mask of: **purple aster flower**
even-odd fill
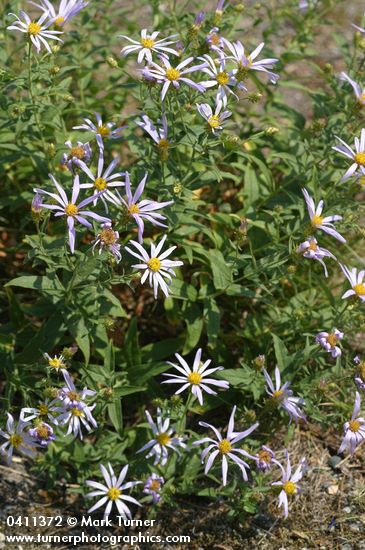
[[[294,420],[296,423],[300,419],[306,421],[306,417],[304,413],[299,407],[305,405],[304,399],[298,397],[294,397],[292,390],[289,389],[290,382],[286,382],[281,386],[281,379],[279,367],[275,367],[275,382],[276,386],[274,387],[273,383],[268,373],[264,367],[263,372],[266,382],[267,382],[266,391],[270,397],[276,401],[279,407],[285,409],[288,413],[290,417],[290,421]]]
[[[217,367],[206,370],[212,361],[210,359],[202,363],[201,360],[202,349],[200,347],[196,353],[194,360],[192,370],[185,360],[177,353],[174,354],[180,365],[177,365],[168,361],[167,363],[179,372],[181,375],[165,373],[161,375],[170,378],[161,383],[176,384],[182,385],[174,394],[179,394],[189,388],[191,392],[198,400],[201,406],[203,403],[203,395],[202,390],[212,395],[218,395],[210,386],[212,385],[227,390],[229,387],[229,382],[222,380],[216,380],[212,378],[205,378],[217,371],[225,370],[221,367]]]
[[[36,457],[36,453],[34,447],[34,442],[24,430],[29,427],[29,424],[21,420],[19,422],[15,422],[13,416],[9,413],[7,413],[7,417],[6,432],[0,429],[0,435],[7,440],[0,447],[0,454],[7,456],[7,464],[11,465],[14,449],[20,453],[32,458]]]
[[[179,447],[185,449],[186,445],[184,442],[184,438],[175,434],[174,429],[170,427],[170,418],[163,419],[161,409],[157,408],[157,420],[155,424],[149,412],[146,409],[145,413],[148,422],[153,433],[153,438],[139,450],[136,452],[139,453],[149,449],[151,449],[145,458],[155,457],[154,465],[158,464],[162,466],[166,464],[168,459],[168,449],[169,449],[175,452],[180,456]]]
[[[275,58],[266,58],[258,61],[254,61],[260,53],[264,46],[263,42],[250,54],[246,56],[243,44],[239,41],[232,43],[223,37],[223,42],[231,53],[232,55],[226,58],[234,61],[237,67],[237,72],[234,74],[238,81],[242,81],[250,70],[267,73],[270,81],[275,85],[280,76],[270,71],[279,60]]]
[[[279,496],[279,502],[278,506],[279,508],[283,506],[284,510],[284,517],[287,518],[288,516],[288,496],[291,497],[295,495],[300,494],[301,490],[300,486],[298,484],[305,472],[307,467],[305,457],[301,460],[299,465],[293,475],[288,452],[286,450],[286,455],[287,463],[285,469],[280,463],[279,465],[282,471],[282,480],[271,484],[273,487],[277,487],[281,488]]]
[[[236,407],[234,405],[229,422],[226,437],[223,439],[221,433],[213,426],[205,422],[199,422],[200,426],[209,428],[216,434],[217,441],[209,437],[206,437],[197,441],[193,442],[193,446],[209,443],[208,447],[205,448],[201,454],[202,463],[209,454],[205,467],[205,474],[208,474],[215,460],[219,456],[222,460],[222,478],[223,486],[227,485],[228,462],[228,458],[238,465],[241,471],[243,479],[246,481],[248,480],[246,469],[249,469],[249,465],[241,458],[241,456],[253,459],[255,458],[241,448],[235,448],[234,445],[251,434],[258,427],[259,423],[256,423],[246,430],[242,432],[234,432],[234,418]]]
[[[349,159],[353,162],[340,181],[343,182],[353,176],[358,169],[363,170],[365,167],[365,128],[362,128],[360,138],[355,137],[354,142],[354,150],[345,142],[337,136],[335,136],[340,143],[340,145],[331,148]]]
[[[20,10],[19,15],[20,17],[13,13],[8,13],[17,19],[13,24],[7,27],[7,30],[16,30],[27,34],[36,50],[39,53],[43,45],[49,53],[52,53],[51,48],[46,39],[54,39],[60,42],[64,42],[56,35],[62,34],[62,31],[52,30],[48,30],[49,26],[53,24],[53,19],[49,19],[49,15],[48,11],[44,11],[44,12],[38,21],[32,21],[30,17],[22,10]]]
[[[42,198],[40,194],[36,194],[32,200],[31,207],[32,214],[36,215],[36,216],[40,214],[42,210]]]
[[[153,225],[165,228],[169,226],[161,222],[167,218],[156,211],[173,204],[174,201],[159,202],[145,199],[140,201],[140,198],[144,190],[148,174],[146,173],[136,189],[134,194],[132,194],[129,173],[125,172],[125,179],[126,201],[117,191],[117,196],[110,192],[110,199],[116,206],[124,206],[127,210],[128,215],[134,219],[138,227],[138,240],[141,245],[143,242],[144,220],[150,221]]]
[[[49,176],[56,187],[59,194],[52,193],[35,187],[34,192],[43,195],[48,195],[59,204],[46,204],[42,203],[42,207],[48,209],[56,211],[55,216],[66,216],[69,235],[69,241],[71,252],[74,253],[75,245],[75,220],[88,228],[92,227],[91,223],[85,218],[89,217],[100,222],[110,222],[111,220],[88,210],[83,210],[83,208],[94,200],[96,196],[94,195],[85,199],[78,204],[76,204],[80,190],[79,175],[75,175],[74,180],[71,200],[69,200],[64,190],[50,173]],[[103,191],[98,194],[99,197],[104,191]]]
[[[28,423],[35,419],[47,419],[51,423],[58,426],[58,421],[56,417],[59,413],[63,412],[63,407],[58,406],[59,404],[58,399],[55,399],[50,402],[46,400],[44,403],[40,403],[37,408],[22,408],[20,414],[20,420],[26,423]]]
[[[218,130],[222,130],[224,121],[232,115],[232,114],[229,110],[221,112],[223,104],[220,100],[216,105],[214,114],[213,111],[209,104],[197,104],[197,109],[199,113],[207,122],[208,127],[214,135]]]
[[[31,4],[45,11],[49,12],[49,15],[54,23],[57,27],[61,27],[72,18],[88,5],[89,2],[86,2],[82,0],[61,0],[61,1],[57,10],[49,0],[40,0],[41,4],[38,4],[32,1],[28,2]]]
[[[104,519],[108,518],[114,504],[116,505],[118,512],[122,518],[132,518],[131,512],[125,502],[130,502],[138,506],[141,506],[139,502],[129,495],[125,494],[126,490],[131,488],[143,482],[138,481],[123,483],[128,471],[128,465],[124,466],[119,475],[118,479],[110,463],[108,463],[108,469],[101,464],[100,465],[100,469],[105,481],[105,485],[99,482],[91,480],[86,480],[86,485],[94,490],[86,495],[86,498],[101,497],[88,511],[88,515],[98,509],[105,504],[107,504],[104,513]]]
[[[328,277],[328,273],[327,268],[322,258],[329,257],[338,260],[329,250],[319,246],[317,240],[313,237],[308,237],[306,241],[305,241],[299,245],[296,251],[298,254],[302,254],[306,258],[316,260],[320,262],[324,268],[325,276]]]
[[[365,106],[365,87],[361,88],[359,84],[350,78],[345,72],[341,72],[340,76],[340,80],[347,81],[352,87],[355,94],[356,99],[360,105]]]
[[[91,397],[96,395],[96,392],[85,387],[80,391],[77,390],[73,381],[67,370],[62,371],[66,385],[59,390],[59,398],[63,403],[64,407],[75,407],[87,397]]]
[[[104,169],[104,147],[100,136],[97,136],[97,140],[100,148],[99,151],[99,156],[96,176],[94,175],[86,164],[82,160],[76,159],[75,163],[91,180],[91,182],[81,184],[79,188],[93,189],[94,206],[95,206],[100,196],[108,213],[108,208],[106,200],[111,200],[108,190],[112,188],[124,186],[124,182],[116,180],[121,177],[124,177],[124,173],[120,172],[113,173],[113,172],[119,161],[119,159],[115,159],[109,164],[108,168]],[[101,195],[100,192],[106,192]]]
[[[314,201],[310,196],[306,189],[301,189],[304,196],[313,229],[320,229],[326,233],[329,234],[344,244],[346,241],[335,229],[334,225],[330,222],[342,220],[342,216],[337,215],[327,216],[326,217],[322,216],[324,202],[325,201],[321,200],[316,208]]]
[[[156,122],[161,125],[160,128],[156,128],[151,120],[145,113],[142,117],[142,121],[136,121],[136,126],[137,125],[149,134],[156,144],[158,148],[162,158],[166,160],[168,155],[169,142],[167,138],[168,134],[167,120],[165,114],[162,115],[161,119]]]
[[[148,63],[152,63],[152,52],[159,54],[170,54],[178,56],[178,52],[169,47],[177,41],[170,40],[178,36],[177,34],[168,36],[167,38],[156,40],[160,32],[156,31],[149,34],[146,28],[141,31],[141,37],[139,41],[134,40],[124,35],[119,35],[123,38],[132,43],[132,45],[124,47],[121,51],[122,55],[125,56],[138,51],[137,63],[142,63],[145,58]]]
[[[319,344],[329,353],[335,358],[342,355],[341,348],[337,345],[338,341],[343,339],[344,333],[335,328],[331,333],[325,332],[319,332],[316,336],[315,340]]]
[[[222,48],[223,49],[224,48],[224,44],[223,39],[218,33],[219,32],[219,28],[217,27],[213,27],[209,32],[206,37],[206,42],[211,50],[215,51],[217,52],[219,56],[223,56]]]
[[[218,0],[218,2],[216,8],[215,13],[220,16],[222,15],[225,7],[225,0]]]
[[[112,223],[106,223],[102,225],[102,229],[93,242],[93,249],[92,247],[93,253],[96,247],[99,247],[99,255],[106,248],[114,257],[117,263],[119,263],[122,257],[120,251],[121,246],[118,242],[119,238],[119,232],[112,229]]]
[[[110,122],[104,123],[100,114],[95,112],[95,115],[97,123],[96,125],[88,118],[83,119],[85,123],[79,126],[74,126],[73,129],[79,129],[89,131],[98,135],[103,139],[108,138],[113,139],[117,139],[121,137],[121,133],[123,129],[127,127],[126,125],[113,129],[116,124],[114,122]]]
[[[342,264],[339,264],[343,272],[350,283],[352,288],[348,290],[342,295],[342,299],[345,299],[353,295],[357,296],[363,303],[365,300],[365,284],[364,280],[365,274],[365,269],[358,272],[356,268],[351,269],[347,267]]]
[[[56,439],[53,429],[49,424],[42,422],[33,428],[29,429],[28,433],[30,437],[34,439],[35,443],[39,444],[43,448],[48,446],[50,443]]]
[[[265,472],[271,469],[272,462],[280,466],[280,464],[275,458],[275,453],[267,446],[263,445],[260,451],[256,454],[255,459],[258,470]]]
[[[353,455],[357,447],[365,438],[365,419],[358,416],[360,411],[361,401],[360,395],[357,391],[355,397],[355,401],[352,415],[351,420],[344,423],[343,428],[344,433],[342,442],[340,448],[338,449],[338,453],[342,453],[346,450],[349,450],[350,454]]]
[[[235,88],[248,91],[242,83],[239,83],[235,77],[235,70],[227,71],[226,68],[226,61],[222,56],[219,60],[219,64],[218,67],[212,57],[206,54],[202,57],[197,58],[206,62],[205,67],[202,68],[202,71],[210,76],[211,80],[204,81],[200,84],[206,89],[217,86],[218,87],[216,99],[216,104],[222,102],[224,108],[226,107],[229,95],[232,94],[237,100],[238,97],[231,88]]]
[[[88,142],[84,143],[78,141],[76,146],[73,146],[71,141],[66,141],[65,144],[70,150],[69,154],[65,153],[63,154],[61,162],[62,165],[66,165],[68,169],[72,172],[73,170],[73,166],[77,160],[81,160],[85,162],[85,163],[89,163],[91,158],[92,154],[91,148]]]
[[[161,488],[164,483],[164,478],[160,476],[159,477],[156,473],[152,473],[148,478],[145,483],[143,491],[144,493],[152,496],[152,502],[155,504],[161,500],[161,496],[160,492]]]
[[[65,405],[64,411],[58,418],[59,424],[64,426],[68,424],[68,428],[66,436],[72,433],[76,439],[79,436],[82,441],[83,437],[82,428],[85,428],[88,433],[93,429],[97,427],[97,423],[91,413],[96,406],[96,404],[90,406],[82,401],[77,401],[77,403],[73,405]]]
[[[195,18],[193,26],[194,28],[199,29],[201,26],[205,18],[205,13],[204,11],[200,11]]]
[[[159,84],[162,84],[161,99],[163,101],[171,84],[177,89],[180,88],[180,83],[182,82],[200,92],[205,92],[205,87],[201,84],[195,82],[184,75],[201,70],[208,65],[205,63],[187,68],[184,68],[192,62],[194,58],[192,57],[187,58],[175,67],[172,67],[167,57],[161,56],[160,60],[164,66],[161,66],[153,62],[149,65],[151,66],[144,70],[153,77],[154,77]]]

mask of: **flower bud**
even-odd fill
[[[118,62],[113,56],[108,56],[106,60],[106,61],[110,67],[114,68],[118,68],[119,67]]]

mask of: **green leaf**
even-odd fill
[[[214,285],[217,290],[224,290],[231,284],[232,280],[232,271],[226,260],[223,255],[218,249],[211,250],[213,249],[209,250],[210,262],[213,275],[213,279]]]

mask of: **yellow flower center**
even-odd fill
[[[71,414],[76,417],[80,417],[84,415],[83,414],[82,411],[77,408],[78,407],[74,407],[70,409]]]
[[[312,226],[316,227],[321,225],[323,221],[323,217],[315,214],[312,219]]]
[[[354,285],[353,289],[356,293],[358,295],[365,295],[365,285],[363,283],[359,283],[359,284]]]
[[[230,452],[232,449],[231,443],[226,439],[222,439],[218,445],[218,449],[220,452],[220,453],[224,455]]]
[[[160,149],[165,149],[169,147],[169,143],[167,139],[163,138],[157,143],[159,144],[157,144]]]
[[[363,103],[361,102],[365,102],[365,93],[364,91],[358,99],[358,102]]]
[[[40,404],[38,408],[39,414],[41,416],[46,416],[48,413],[48,406],[45,404]]]
[[[101,231],[99,236],[101,241],[107,245],[111,245],[115,243],[117,239],[114,232],[111,228],[106,228],[108,229],[104,229]]]
[[[213,45],[218,46],[220,42],[220,36],[217,34],[215,33],[210,36],[210,40]]]
[[[57,19],[56,17],[55,23],[54,21],[55,26],[59,27],[62,26],[62,25],[65,21],[64,17],[60,16]]]
[[[9,439],[10,445],[11,445],[16,448],[20,446],[21,445],[23,440],[21,436],[17,434],[13,434],[15,435],[11,435]]]
[[[161,266],[161,262],[158,258],[154,257],[156,258],[151,258],[147,263],[149,269],[154,272],[158,272],[160,270]]]
[[[79,159],[83,159],[85,155],[85,152],[82,146],[76,146],[71,149],[70,154],[71,157],[75,157]]]
[[[155,43],[155,41],[151,38],[142,38],[141,41],[141,45],[145,48],[151,49],[154,47]]]
[[[216,77],[217,82],[221,85],[223,86],[228,84],[230,78],[228,74],[224,71],[218,73]]]
[[[271,455],[268,451],[264,450],[260,450],[258,454],[259,461],[264,462],[268,464],[270,464],[271,460]]]
[[[80,397],[78,393],[74,391],[69,391],[67,394],[68,398],[72,401],[79,401],[80,399]]]
[[[337,342],[337,336],[335,334],[331,334],[326,338],[327,340],[327,342],[332,346],[330,347],[335,347]]]
[[[157,441],[161,446],[165,446],[169,443],[171,439],[169,435],[165,432],[161,432],[163,433],[158,434],[157,438],[156,436]]]
[[[180,77],[180,73],[177,69],[173,68],[170,68],[166,70],[166,75],[167,79],[171,81],[175,81],[179,79]]]
[[[99,177],[95,179],[94,184],[95,188],[99,191],[104,190],[107,186],[107,181],[104,179],[100,177]]]
[[[46,439],[48,438],[50,434],[50,430],[46,425],[42,424],[37,427],[37,434],[40,439]]]
[[[191,372],[188,376],[188,381],[193,385],[199,385],[202,379],[202,375],[197,372]]]
[[[283,484],[283,489],[287,495],[292,495],[296,493],[297,492],[297,488],[295,483],[291,481],[288,481]]]
[[[309,249],[313,251],[317,251],[318,247],[318,246],[314,241],[310,241],[309,248]]]
[[[68,216],[75,217],[78,213],[78,209],[76,205],[71,203],[69,203],[65,208],[65,212],[67,215]]]
[[[362,153],[360,152],[361,153],[356,153],[354,157],[355,162],[360,165],[364,166],[365,164],[365,154],[363,151]]]
[[[128,209],[128,212],[131,214],[137,214],[141,211],[140,210],[137,204],[131,204]]]
[[[349,429],[353,432],[355,433],[359,431],[361,425],[359,421],[357,420],[351,420],[349,423]]]
[[[274,400],[275,399],[281,399],[283,396],[284,392],[285,391],[281,389],[281,390],[274,391],[272,396]]]
[[[161,483],[157,480],[152,480],[150,484],[150,485],[149,489],[153,491],[159,491],[161,487]]]
[[[110,135],[110,128],[108,126],[104,125],[100,125],[98,128],[98,132],[102,137],[106,137]]]
[[[37,36],[41,31],[41,26],[39,23],[35,22],[31,22],[28,26],[28,33],[33,36]]]
[[[115,487],[110,487],[112,488],[109,488],[107,495],[108,496],[110,500],[114,501],[118,499],[121,493],[121,490]]]
[[[50,367],[52,367],[56,369],[64,368],[65,366],[65,365],[61,359],[56,357],[52,359],[49,359],[48,363]]]
[[[217,115],[213,115],[208,118],[208,123],[211,128],[216,128],[221,125],[220,124],[219,118]]]

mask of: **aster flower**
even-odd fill
[[[94,206],[95,206],[100,196],[108,213],[108,209],[106,200],[110,200],[110,196],[108,192],[109,189],[124,186],[124,182],[117,180],[121,177],[124,177],[124,173],[120,172],[112,173],[119,162],[119,159],[115,159],[109,164],[108,168],[104,169],[104,151],[101,138],[97,136],[100,146],[98,163],[96,175],[94,175],[84,161],[77,159],[76,158],[75,163],[91,180],[91,182],[81,184],[79,188],[89,189],[93,189]],[[102,220],[108,223],[109,220]],[[101,195],[100,193],[105,191],[105,193]]]
[[[141,128],[149,134],[156,144],[158,148],[162,158],[166,160],[168,153],[169,142],[167,138],[168,134],[167,120],[165,114],[162,115],[161,119],[156,122],[162,126],[157,129],[151,120],[145,113],[142,117],[142,121],[136,121],[135,123]]]
[[[179,372],[181,375],[167,373],[163,373],[163,376],[170,378],[161,383],[176,384],[180,384],[181,386],[174,394],[179,394],[189,388],[191,391],[192,395],[196,397],[201,405],[203,405],[203,395],[202,390],[212,395],[217,395],[217,393],[209,387],[211,385],[225,389],[229,389],[229,383],[226,381],[207,378],[206,377],[214,373],[214,372],[224,370],[222,366],[209,369],[207,369],[211,362],[210,358],[202,364],[201,359],[202,350],[200,347],[196,353],[194,360],[192,370],[185,360],[178,353],[174,353],[176,358],[180,364],[180,366],[168,361],[167,363]]]
[[[305,241],[299,245],[296,251],[298,254],[302,254],[306,258],[316,260],[320,262],[324,268],[325,276],[328,277],[328,273],[327,268],[322,258],[329,257],[337,260],[335,256],[327,249],[319,246],[317,240],[313,237],[308,237],[306,241]]]
[[[36,194],[32,200],[31,205],[31,212],[34,217],[38,219],[42,211],[42,197],[38,194]]]
[[[323,199],[319,202],[317,207],[306,189],[301,189],[304,196],[313,229],[320,229],[326,233],[329,234],[344,244],[346,241],[335,229],[334,225],[330,222],[342,220],[342,216],[337,215],[327,216],[326,217],[322,216],[322,212],[324,204]]]
[[[231,93],[238,100],[238,96],[232,90],[233,87],[242,90],[247,90],[243,84],[238,82],[235,77],[235,70],[227,71],[226,68],[226,61],[222,56],[219,60],[218,67],[212,57],[206,54],[202,57],[197,58],[206,62],[206,66],[202,68],[202,71],[210,76],[211,80],[204,81],[201,83],[205,89],[211,88],[216,86],[218,87],[216,99],[217,104],[221,102],[225,108],[227,104],[227,98]]]
[[[108,463],[108,469],[100,463],[100,469],[105,481],[105,484],[91,480],[86,480],[86,485],[94,490],[86,495],[86,498],[101,497],[87,512],[89,514],[100,508],[103,505],[107,504],[104,512],[104,519],[109,517],[114,503],[116,505],[119,515],[125,518],[132,519],[131,511],[124,501],[130,502],[138,506],[141,506],[139,502],[134,498],[126,494],[125,491],[141,483],[142,482],[138,481],[123,483],[128,471],[128,465],[124,466],[119,475],[118,479],[110,463]]]
[[[70,150],[69,154],[65,153],[63,154],[61,162],[62,165],[66,165],[69,170],[73,172],[73,167],[77,160],[81,160],[86,163],[89,163],[91,158],[92,154],[91,148],[88,142],[84,143],[78,141],[76,146],[73,146],[71,141],[66,141],[65,144]]]
[[[53,22],[52,18],[46,21],[49,16],[48,11],[45,11],[41,16],[38,21],[32,21],[30,17],[22,10],[20,10],[19,15],[20,17],[13,13],[8,13],[16,18],[16,21],[11,25],[7,27],[7,30],[16,30],[27,34],[38,54],[40,51],[43,45],[49,53],[52,53],[51,48],[46,39],[52,39],[63,42],[57,35],[62,34],[62,31],[48,30],[48,28]]]
[[[223,38],[218,34],[219,30],[219,28],[217,27],[213,27],[209,32],[206,37],[206,42],[211,50],[215,51],[219,54],[217,55],[222,55],[222,50],[224,46]]]
[[[331,148],[335,150],[348,158],[353,162],[349,168],[341,179],[340,181],[343,182],[353,176],[357,170],[363,171],[365,168],[365,128],[361,129],[360,139],[356,136],[354,142],[354,150],[344,141],[339,137],[335,136],[340,143],[340,145]]]
[[[59,394],[59,399],[62,400],[64,407],[72,407],[76,406],[86,398],[84,397],[92,397],[96,395],[96,392],[85,387],[80,391],[77,390],[73,381],[69,373],[66,370],[62,371],[66,385],[60,389]]]
[[[229,458],[238,465],[241,471],[243,479],[247,482],[248,478],[246,468],[249,469],[249,465],[240,457],[242,456],[250,458],[254,458],[241,448],[235,448],[234,445],[249,435],[258,427],[258,423],[253,424],[250,428],[242,432],[234,432],[234,418],[236,407],[234,405],[229,422],[226,437],[223,439],[221,433],[213,426],[205,422],[199,421],[200,426],[209,428],[216,434],[217,441],[209,437],[206,437],[197,441],[193,442],[193,446],[209,443],[208,447],[205,448],[201,454],[201,459],[203,463],[206,457],[210,454],[205,466],[205,474],[208,474],[216,458],[220,456],[222,460],[222,478],[223,486],[227,485],[228,462],[227,458]]]
[[[119,232],[112,229],[112,224],[108,222],[102,225],[102,229],[93,242],[92,249],[94,253],[96,247],[99,247],[99,254],[101,254],[104,249],[108,250],[114,257],[117,263],[121,262],[122,257],[120,251],[121,245],[117,242],[119,239]]]
[[[124,247],[130,254],[142,261],[142,263],[131,265],[135,269],[141,269],[146,271],[141,278],[141,284],[144,284],[148,277],[150,287],[154,289],[154,297],[157,298],[158,290],[159,286],[167,298],[169,294],[168,284],[170,284],[172,280],[172,276],[176,277],[173,267],[177,267],[183,265],[183,261],[176,261],[168,260],[167,258],[176,248],[176,246],[172,246],[162,253],[161,252],[167,237],[165,234],[156,247],[154,243],[151,243],[150,254],[146,252],[142,245],[135,241],[130,240],[128,244],[133,245],[137,250],[137,252],[128,247]],[[167,282],[163,280],[167,278]]]
[[[129,173],[125,172],[125,179],[126,201],[117,191],[117,196],[111,192],[110,196],[110,200],[119,207],[124,206],[127,210],[127,214],[134,219],[138,227],[138,240],[141,245],[143,242],[144,220],[150,221],[153,225],[165,228],[169,226],[161,222],[167,218],[156,211],[173,204],[174,201],[159,202],[146,199],[139,201],[140,198],[144,190],[148,174],[146,173],[136,189],[134,195],[132,194]]]
[[[82,441],[83,437],[82,428],[85,428],[88,433],[93,429],[97,427],[97,423],[92,414],[93,409],[97,406],[95,404],[91,406],[82,401],[78,401],[72,405],[67,405],[65,404],[63,413],[58,418],[59,424],[63,426],[68,425],[66,436],[72,433],[76,439],[79,436]]]
[[[263,445],[259,451],[254,458],[255,458],[257,469],[263,472],[266,472],[270,470],[273,463],[280,466],[280,464],[275,458],[275,453],[267,446]]]
[[[46,359],[48,363],[48,367],[57,371],[57,372],[62,371],[62,370],[67,368],[66,362],[65,361],[65,357],[62,355],[57,356],[56,354],[53,358],[47,353],[44,353],[43,355],[45,359]]]
[[[46,419],[53,424],[58,425],[57,414],[63,412],[64,408],[57,405],[58,401],[59,400],[55,399],[50,402],[48,401],[39,404],[37,408],[22,408],[20,414],[20,420],[26,423],[28,423],[35,419],[39,419],[41,420]]]
[[[12,456],[15,448],[20,453],[32,458],[36,457],[36,453],[34,449],[34,442],[24,430],[30,425],[23,421],[15,422],[13,416],[9,413],[7,413],[7,417],[6,432],[0,429],[0,436],[8,440],[0,446],[0,454],[7,456],[7,464],[10,465],[12,461]]]
[[[56,439],[53,428],[49,424],[42,422],[38,424],[33,428],[29,429],[28,433],[31,438],[39,445],[44,448],[48,446],[50,443]]]
[[[64,190],[50,173],[49,176],[56,187],[58,195],[41,189],[35,188],[33,191],[41,195],[48,195],[59,204],[48,204],[42,203],[42,207],[48,209],[56,211],[55,216],[66,216],[68,228],[70,249],[72,253],[74,253],[75,245],[75,220],[88,228],[92,227],[91,223],[85,218],[89,217],[99,222],[110,222],[110,218],[106,218],[88,210],[83,210],[84,207],[93,201],[104,191],[83,200],[78,204],[76,204],[80,190],[79,175],[75,175],[72,192],[71,200],[69,200]]]
[[[281,386],[281,377],[279,368],[275,367],[275,382],[276,386],[274,387],[273,383],[268,373],[264,367],[263,372],[267,384],[266,391],[271,398],[276,401],[279,407],[287,411],[290,417],[290,421],[294,420],[296,423],[300,419],[306,421],[306,417],[304,413],[299,407],[305,405],[304,399],[293,396],[293,392],[289,388],[290,383],[286,382]]]
[[[102,138],[118,139],[121,135],[122,130],[127,127],[126,125],[112,129],[117,125],[113,122],[104,123],[100,114],[95,112],[94,114],[97,122],[95,125],[89,118],[84,118],[84,124],[77,126],[72,127],[75,131],[76,129],[89,131],[98,135]]]
[[[162,412],[159,407],[157,410],[157,420],[155,424],[150,414],[146,409],[145,413],[146,417],[154,436],[150,441],[137,451],[139,453],[149,449],[151,449],[145,458],[155,457],[154,465],[158,464],[162,466],[166,464],[168,459],[168,448],[175,452],[180,456],[180,453],[178,447],[186,449],[186,445],[184,442],[184,438],[175,434],[173,428],[170,428],[170,419],[168,418],[162,419]]]
[[[152,63],[152,52],[159,54],[172,54],[178,56],[179,54],[173,48],[168,47],[177,42],[170,39],[177,38],[178,34],[171,35],[163,39],[156,40],[160,32],[156,31],[149,34],[146,28],[141,31],[141,37],[139,41],[134,40],[124,35],[119,35],[123,38],[132,43],[132,45],[124,47],[121,51],[122,55],[125,56],[138,51],[137,63],[142,63],[145,58],[148,63]]]
[[[198,30],[199,30],[205,18],[205,13],[204,11],[200,11],[195,18],[194,21],[193,25],[193,29]]]
[[[148,478],[145,483],[143,491],[144,493],[152,496],[152,502],[155,504],[161,500],[161,496],[160,492],[161,488],[164,483],[164,479],[162,476],[158,476],[156,473],[152,473]]]
[[[363,106],[365,105],[365,88],[361,88],[359,84],[350,78],[345,72],[341,72],[340,77],[341,80],[346,81],[351,85],[355,94],[358,103]]]
[[[344,423],[343,428],[344,433],[342,442],[340,447],[338,450],[338,454],[342,453],[346,450],[349,450],[350,454],[353,455],[357,446],[365,439],[365,418],[358,416],[360,411],[361,401],[360,395],[357,391],[355,394],[355,401],[352,415],[351,420]]]
[[[352,288],[348,290],[342,295],[342,299],[345,299],[353,295],[357,296],[363,303],[365,300],[365,283],[364,279],[365,275],[365,269],[358,272],[356,268],[349,269],[349,268],[341,264],[340,265],[341,269],[350,283]]]
[[[207,122],[208,126],[214,135],[218,130],[223,130],[223,124],[225,119],[229,118],[232,114],[229,110],[221,112],[223,104],[220,100],[216,105],[214,114],[209,104],[197,104],[197,109],[199,113]]]
[[[342,340],[344,336],[344,333],[335,328],[331,333],[326,332],[322,331],[317,334],[315,340],[319,344],[334,358],[341,356],[342,354],[341,348],[337,345],[338,341]]]
[[[243,80],[247,75],[250,70],[267,73],[270,81],[275,85],[280,76],[270,71],[279,60],[275,58],[266,58],[258,61],[254,61],[260,53],[264,46],[263,42],[250,54],[246,56],[243,44],[239,41],[232,43],[223,37],[223,42],[231,53],[233,55],[227,57],[235,62],[237,66],[237,71],[235,74],[236,79],[239,81]]]
[[[61,0],[58,9],[56,10],[52,3],[48,0],[40,0],[41,4],[31,1],[29,3],[43,10],[48,12],[54,23],[57,27],[61,27],[88,5],[89,2],[86,2],[82,0]]]
[[[283,506],[284,510],[284,517],[287,518],[288,516],[288,496],[293,496],[300,493],[301,489],[298,483],[304,475],[306,468],[306,462],[305,458],[302,459],[293,475],[288,452],[286,450],[286,455],[287,463],[285,468],[280,464],[278,463],[282,471],[282,480],[271,484],[273,487],[277,487],[281,488],[279,495],[279,502],[278,506],[279,508]]]
[[[180,83],[182,82],[194,89],[200,92],[205,92],[205,87],[201,84],[195,82],[185,76],[186,75],[201,70],[206,67],[206,63],[186,68],[193,60],[194,58],[190,57],[181,62],[175,67],[173,67],[167,57],[161,56],[160,60],[164,66],[161,66],[153,62],[150,65],[146,70],[149,75],[155,78],[158,83],[162,84],[161,99],[163,101],[170,86],[172,84],[175,89],[180,88]]]

